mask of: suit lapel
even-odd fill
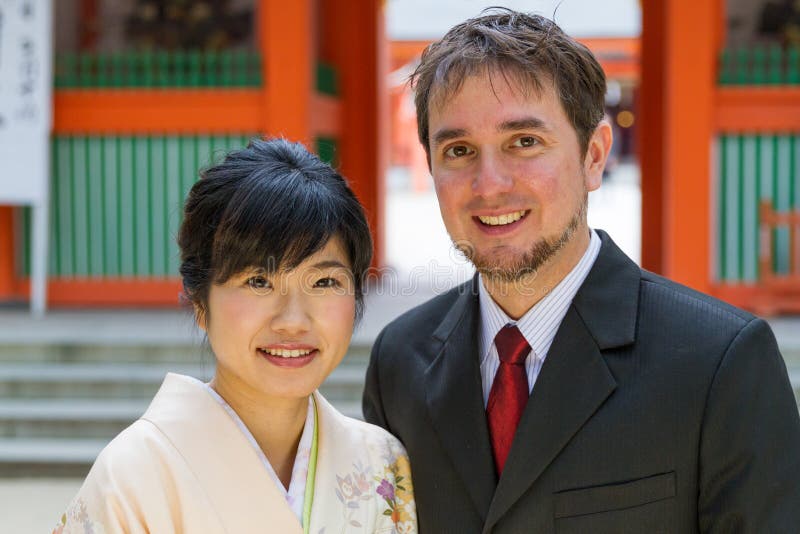
[[[613,391],[616,384],[595,343],[575,309],[571,307],[564,319],[543,366],[516,432],[506,465],[491,504],[485,527],[487,532],[536,480],[574,435]]]
[[[477,346],[477,338],[480,325],[476,282],[477,276],[472,282],[461,287],[462,293],[434,334],[438,354],[425,373],[426,399],[430,416],[444,450],[448,455],[469,493],[481,518],[485,519],[496,485],[496,479],[483,403]]]

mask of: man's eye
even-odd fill
[[[257,292],[263,292],[267,291],[272,288],[269,282],[266,277],[260,275],[256,275],[251,277],[247,279],[247,285],[252,289]]]
[[[458,158],[466,156],[470,154],[471,150],[467,147],[463,145],[457,145],[447,149],[445,152],[445,156],[449,158]]]
[[[331,288],[340,287],[341,283],[336,279],[331,277],[327,277],[319,280],[315,282],[314,287],[321,288]]]
[[[515,146],[526,147],[530,147],[534,146],[539,143],[535,137],[529,136],[523,136],[516,139],[514,143]]]

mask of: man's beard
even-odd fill
[[[510,262],[503,262],[493,254],[480,254],[468,243],[463,243],[454,242],[455,247],[470,261],[481,275],[492,281],[506,283],[514,283],[534,275],[541,267],[555,256],[570,240],[582,222],[586,220],[588,201],[588,192],[581,205],[560,236],[554,239],[543,238],[534,244],[530,250],[517,258],[513,258]]]

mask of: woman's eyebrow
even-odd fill
[[[344,269],[350,271],[349,267],[337,260],[323,260],[316,263],[311,266],[313,268],[318,269],[339,268]]]

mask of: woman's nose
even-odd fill
[[[294,294],[286,294],[281,296],[281,302],[271,322],[271,326],[274,331],[283,333],[289,335],[295,335],[304,333],[309,330],[311,322],[308,312],[305,305],[305,300],[302,295]]]

